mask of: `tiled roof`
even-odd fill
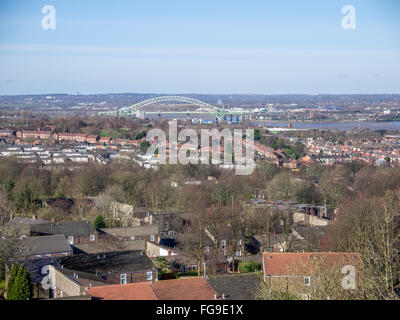
[[[197,278],[193,278],[170,280],[158,281],[151,284],[148,282],[135,283],[123,285],[118,285],[98,287],[92,287],[86,290],[87,294],[91,295],[94,299],[109,300],[214,300],[216,294],[217,294],[207,281],[202,277]]]
[[[292,252],[278,253],[273,253],[265,252],[263,255],[263,260],[264,276],[296,275],[303,276],[308,274],[312,267],[314,262],[321,262],[323,266],[333,266],[338,265],[343,266],[348,264],[353,265],[357,263],[358,258],[355,253],[333,252],[312,252],[296,253]]]

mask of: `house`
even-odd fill
[[[110,144],[112,140],[112,138],[110,137],[99,137],[101,138],[97,141],[101,144]]]
[[[87,134],[68,133],[59,133],[58,136],[58,140],[63,141],[63,140],[67,141],[84,142],[87,140]]]
[[[179,254],[178,251],[173,249],[173,248],[150,242],[146,242],[146,252],[149,257],[161,257],[178,255]]]
[[[120,241],[133,241],[144,240],[153,243],[158,243],[159,240],[158,235],[158,229],[159,231],[158,225],[151,225],[147,226],[136,226],[132,227],[112,228],[104,228],[100,229],[100,237],[110,236]]]
[[[5,226],[3,235],[6,237],[11,237],[13,238],[18,237],[29,236],[30,234],[30,226],[32,225],[48,223],[50,222],[46,220],[38,219],[36,215],[33,215],[32,218],[15,216],[14,215],[13,213],[10,213],[10,220]]]
[[[16,131],[14,130],[0,130],[0,136],[3,137],[7,137],[16,136]]]
[[[21,243],[20,256],[26,259],[51,258],[66,256],[72,255],[72,249],[68,242],[67,238],[62,234],[56,234],[56,235],[28,237],[21,239]]]
[[[48,276],[49,267],[57,264],[54,258],[43,258],[41,259],[13,260],[8,261],[5,267],[6,271],[5,276],[5,282],[7,287],[8,283],[12,266],[15,263],[22,265],[26,268],[31,278],[33,286],[33,298],[49,298],[49,290],[42,285],[44,281]]]
[[[359,259],[358,255],[354,253],[334,252],[295,252],[275,253],[265,252],[263,255],[263,281],[274,291],[284,291],[298,294],[302,294],[311,283],[311,281],[319,281],[321,275],[325,273],[334,275],[336,273],[341,274],[341,271],[344,266],[351,266],[356,267],[359,263]]]
[[[62,234],[66,236],[70,245],[81,244],[86,244],[95,243],[98,239],[98,233],[93,226],[89,221],[72,221],[68,222],[53,223],[30,225],[30,236],[38,236]]]
[[[87,288],[86,293],[91,296],[95,300],[214,300],[218,299],[218,294],[202,276],[198,278],[179,279],[159,281],[153,283],[145,282],[122,285],[98,287]]]
[[[96,144],[98,142],[99,138],[99,136],[93,135],[88,135],[86,139],[86,143],[87,142],[91,144]]]
[[[236,256],[241,256],[244,254],[245,242],[245,238],[239,231],[237,235],[235,235],[231,227],[226,226],[218,230],[218,235],[212,231],[208,228],[205,228],[205,232],[214,244],[218,246],[219,250],[219,254],[225,255],[225,256],[233,254]]]
[[[59,258],[58,261],[62,268],[61,272],[71,275],[75,275],[75,279],[89,279],[107,284],[123,284],[148,281],[153,281],[157,279],[157,271],[149,258],[145,255],[143,251],[137,250],[131,251],[108,252],[95,254],[80,254],[67,257]]]

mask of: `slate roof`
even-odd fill
[[[150,235],[157,235],[158,233],[158,225],[152,225],[148,226],[127,227],[117,228],[104,228],[100,229],[100,231],[105,233],[111,235],[119,237],[143,236]]]
[[[21,252],[24,256],[61,253],[72,253],[72,249],[68,243],[66,237],[62,234],[57,235],[29,237],[28,237],[22,241],[23,245],[23,251]]]
[[[97,232],[91,223],[87,221],[70,221],[68,222],[52,223],[33,225],[31,225],[30,229],[31,235],[46,235],[63,234],[66,236],[88,236]]]
[[[22,265],[24,265],[31,277],[33,283],[40,283],[45,276],[47,275],[46,273],[42,273],[43,267],[50,265],[57,266],[57,263],[55,259],[51,258],[44,258],[40,259],[32,259],[26,260],[8,261],[7,263],[7,267],[9,271],[11,271],[12,265],[12,264],[16,262]]]
[[[154,266],[149,258],[141,251],[137,250],[138,251],[128,251],[110,252],[95,254],[87,254],[89,255],[82,254],[60,258],[58,261],[65,268],[72,270],[80,271],[93,274],[97,274],[120,273],[137,272],[149,270],[152,270]]]
[[[262,281],[262,277],[258,274],[254,273],[250,273],[246,274],[231,274],[223,275],[209,276],[208,282],[218,294],[221,298],[224,294],[227,300],[255,300],[255,294],[257,290],[258,284]]]

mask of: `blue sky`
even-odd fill
[[[1,0],[0,8],[0,94],[73,93],[149,92],[164,93],[255,93],[274,94],[297,93],[400,93],[400,2],[396,0],[313,0],[247,1],[133,0],[94,1],[40,0]],[[45,30],[41,28],[42,7],[49,4],[56,8],[56,30]],[[344,16],[341,11],[344,5],[353,5],[356,10],[356,30],[344,30],[340,22]]]

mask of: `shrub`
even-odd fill
[[[239,271],[242,273],[246,273],[255,272],[261,270],[261,264],[251,260],[247,260],[249,261],[243,261],[239,262]]]

